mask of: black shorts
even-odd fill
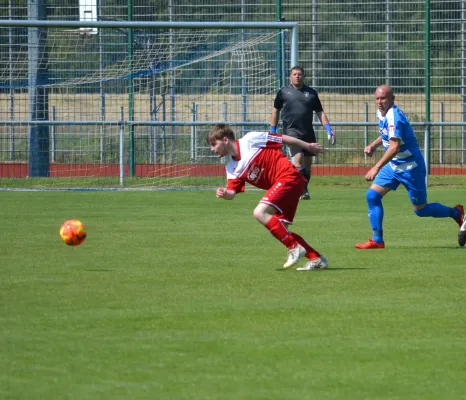
[[[289,128],[285,133],[285,134],[296,138],[304,141],[308,143],[316,143],[316,139],[314,131],[303,133],[297,130],[298,129]],[[293,158],[296,154],[301,153],[305,156],[311,156],[314,155],[304,150],[300,147],[292,146],[288,146],[291,155]]]

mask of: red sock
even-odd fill
[[[309,259],[312,260],[316,258],[320,257],[320,253],[318,252],[314,249],[299,235],[293,232],[292,231],[291,235],[301,246],[305,248],[306,252],[305,256]]]
[[[285,245],[289,249],[294,247],[298,244],[294,238],[277,217],[274,214],[269,221],[265,226],[271,233],[274,237]]]

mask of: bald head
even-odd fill
[[[394,105],[395,97],[392,88],[388,85],[382,85],[377,87],[375,93],[376,104],[379,111],[381,112],[382,116],[385,116],[389,109]]]
[[[386,95],[394,96],[393,94],[393,90],[390,85],[383,84],[376,88],[376,92],[382,93]]]

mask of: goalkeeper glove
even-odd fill
[[[329,123],[328,123],[324,125],[324,127],[326,130],[328,134],[328,141],[333,145],[337,144],[336,143],[336,135],[332,128],[331,127]]]
[[[270,126],[270,128],[269,132],[272,133],[277,133],[277,126]]]

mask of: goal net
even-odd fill
[[[205,140],[206,134],[213,123],[224,121],[232,124],[239,137],[251,129],[267,129],[274,97],[283,76],[280,61],[282,56],[290,57],[290,36],[286,30],[253,26],[240,29],[224,28],[126,28],[123,23],[121,27],[100,27],[90,30],[53,26],[41,27],[0,27],[0,101],[4,106],[0,107],[0,189],[135,188],[195,188],[210,187],[224,180],[223,162],[211,154]]]

